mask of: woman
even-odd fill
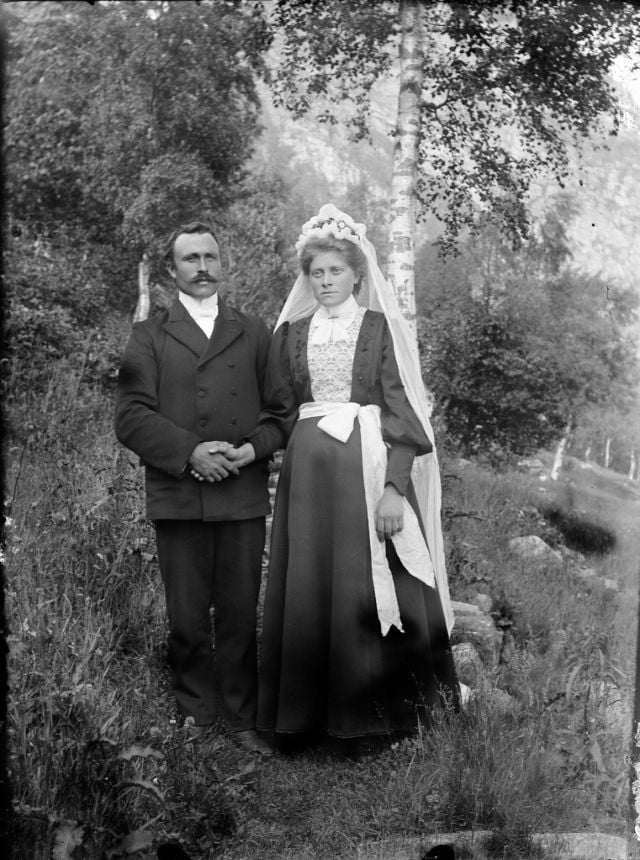
[[[439,527],[439,480],[425,395],[414,347],[391,292],[380,272],[363,227],[329,204],[304,226],[297,247],[302,270],[280,316],[272,346],[267,380],[268,404],[262,415],[263,428],[275,423],[288,441],[280,474],[274,513],[263,623],[258,728],[279,733],[324,733],[344,739],[415,730],[418,714],[443,701],[443,694],[457,702],[457,689],[447,631],[451,618]]]

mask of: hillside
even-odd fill
[[[618,82],[626,108],[623,126],[618,137],[588,140],[581,152],[574,152],[571,176],[567,178],[563,190],[575,198],[577,213],[572,223],[567,225],[574,267],[589,274],[604,274],[614,285],[640,287],[636,276],[640,266],[640,244],[636,240],[637,225],[640,220],[640,165],[637,154],[640,144],[640,80],[627,73]],[[349,187],[361,185],[370,196],[384,205],[390,195],[393,143],[389,135],[395,126],[399,74],[395,71],[388,79],[379,81],[374,90],[372,113],[372,142],[350,143],[341,125],[331,126],[316,122],[312,115],[294,120],[283,108],[276,108],[266,87],[261,88],[263,122],[265,127],[256,150],[257,161],[270,164],[297,184],[306,176],[315,179],[306,190],[310,196],[308,210],[331,198],[338,206],[346,198]],[[539,220],[561,189],[552,177],[541,176],[538,187],[532,190],[530,205],[534,218]],[[433,241],[439,233],[438,221],[429,219],[419,226],[419,241]]]

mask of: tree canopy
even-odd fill
[[[430,291],[420,297],[425,316],[419,329],[426,384],[434,392],[437,412],[443,417],[450,435],[468,454],[492,453],[497,460],[506,453],[524,454],[552,444],[563,435],[565,427],[589,425],[591,438],[595,441],[595,414],[628,414],[637,398],[638,354],[629,326],[638,320],[638,296],[631,289],[613,288],[601,278],[572,271],[565,233],[574,208],[571,199],[561,196],[539,229],[537,239],[530,239],[526,252],[514,253],[490,224],[475,239],[464,244],[458,259],[441,260],[433,246],[424,246],[419,255],[420,288],[428,277]]]
[[[559,0],[553,4],[506,0],[497,2],[419,4],[425,17],[424,78],[420,103],[420,141],[416,193],[422,214],[435,213],[444,224],[443,244],[451,244],[464,228],[475,225],[478,213],[491,213],[513,241],[527,236],[529,222],[524,198],[533,180],[546,171],[562,182],[567,173],[567,150],[596,128],[615,133],[620,119],[614,87],[606,75],[614,60],[637,44],[640,37],[640,14],[632,3]],[[313,110],[319,122],[347,122],[356,138],[368,135],[372,87],[380,75],[388,73],[398,50],[401,4],[415,0],[386,0],[373,4],[365,0],[307,0],[276,0],[273,25],[282,38],[280,61],[274,75],[275,98],[298,116]],[[348,104],[348,112],[337,108],[340,103]]]
[[[122,241],[139,251],[173,222],[206,211],[218,211],[231,202],[260,124],[256,80],[264,71],[264,53],[269,41],[261,5],[212,0],[205,3],[173,3],[145,0],[138,2],[17,4],[10,23],[6,131],[9,204],[12,218],[40,230],[63,224],[80,227],[95,241]]]
[[[214,216],[221,239],[227,296],[235,303],[273,323],[297,268],[292,245],[300,225],[329,192],[318,158],[294,173],[286,138],[277,159],[262,146],[262,157],[249,160],[260,131],[259,78],[268,77],[265,54],[274,39],[280,62],[274,73],[276,96],[292,111],[350,125],[354,137],[365,137],[370,129],[371,89],[376,78],[391,71],[400,38],[398,1],[276,0],[269,18],[261,2],[212,0],[200,2],[114,2],[93,4],[67,2],[14,3],[9,8],[6,116],[7,208],[10,222],[24,233],[7,248],[7,281],[11,306],[9,322],[17,368],[32,363],[32,388],[47,384],[41,356],[52,362],[74,355],[107,382],[116,346],[100,340],[106,309],[133,307],[136,263],[178,220]],[[587,277],[573,270],[567,228],[576,213],[575,201],[565,191],[516,253],[495,223],[500,217],[516,237],[527,231],[526,190],[542,170],[562,176],[568,147],[599,125],[616,131],[617,106],[605,69],[637,32],[637,15],[627,3],[587,4],[562,0],[557,3],[425,3],[425,84],[421,92],[418,190],[423,211],[448,219],[449,240],[458,235],[459,258],[442,260],[430,244],[418,256],[420,335],[426,382],[436,397],[436,410],[456,444],[468,452],[524,452],[555,442],[573,417],[581,444],[601,445],[610,432],[601,415],[631,416],[636,354],[626,329],[636,315],[637,297],[598,277]],[[360,182],[345,188],[341,204],[366,224],[381,257],[387,249],[387,205],[371,195],[365,169]],[[633,433],[612,447],[621,463]],[[476,232],[472,241],[464,229],[472,223]]]

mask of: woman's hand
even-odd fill
[[[392,484],[386,484],[382,497],[376,509],[375,516],[376,531],[379,540],[382,541],[390,538],[402,530],[403,526],[403,497]]]

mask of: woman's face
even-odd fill
[[[337,306],[344,302],[352,295],[356,281],[356,275],[339,252],[332,251],[319,252],[313,257],[309,271],[309,277],[314,296],[321,305],[329,308]]]

